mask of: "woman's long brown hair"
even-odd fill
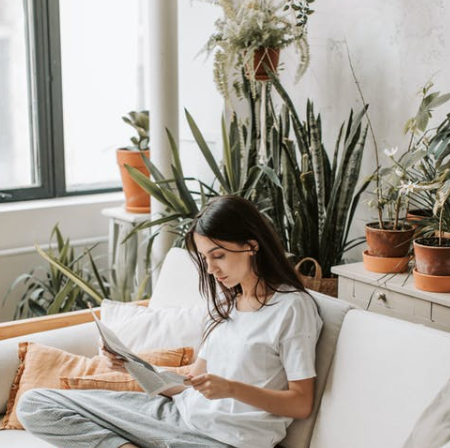
[[[186,247],[199,272],[199,288],[202,295],[207,298],[212,306],[207,306],[211,320],[205,330],[203,338],[205,340],[213,329],[222,322],[230,318],[230,313],[235,305],[236,295],[242,292],[240,285],[230,288],[220,285],[222,291],[218,291],[216,280],[213,275],[208,274],[206,263],[198,251],[194,238],[195,233],[207,237],[216,244],[220,241],[248,244],[250,240],[256,240],[259,247],[252,258],[253,262],[253,267],[258,279],[255,289],[255,295],[262,306],[266,306],[265,297],[272,292],[278,292],[306,291],[293,266],[286,256],[285,251],[280,239],[266,217],[262,215],[253,203],[240,197],[231,195],[226,195],[212,199],[197,216],[194,220],[186,236]],[[258,285],[262,281],[265,287],[265,295],[261,302],[256,294]],[[285,289],[279,290],[281,285],[290,287],[289,291]],[[218,297],[222,293],[223,298]]]

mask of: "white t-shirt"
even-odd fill
[[[303,292],[274,293],[269,304],[254,312],[243,312],[233,309],[229,320],[220,324],[211,332],[199,353],[199,357],[206,360],[208,373],[260,387],[275,390],[288,390],[288,381],[292,381],[315,377],[315,348],[322,326],[322,322],[313,299]],[[293,419],[272,414],[231,398],[210,400],[192,388],[190,388],[173,397],[175,403],[187,425],[192,429],[238,448],[272,448],[285,437],[286,429]]]

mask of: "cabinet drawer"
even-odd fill
[[[376,286],[357,281],[353,281],[353,288],[351,302],[362,308],[375,312],[405,319],[412,321],[421,323],[430,322],[431,318],[431,303],[417,298],[392,291],[380,286]],[[347,292],[352,291],[347,287]]]
[[[439,327],[443,327],[449,329],[450,329],[450,308],[436,303],[432,303],[431,312],[431,320],[435,323],[439,325]]]

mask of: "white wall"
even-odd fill
[[[395,0],[318,0],[313,5],[316,12],[311,17],[309,24],[309,38],[311,53],[310,67],[302,80],[296,86],[290,81],[294,75],[291,69],[293,55],[285,52],[282,56],[287,68],[281,75],[283,83],[288,89],[300,110],[304,110],[307,98],[313,98],[316,112],[321,111],[327,151],[332,153],[340,124],[346,119],[351,108],[360,109],[362,105],[348,63],[345,39],[350,50],[354,67],[365,96],[380,151],[387,147],[397,146],[402,150],[406,149],[407,141],[401,132],[407,119],[415,115],[420,100],[416,93],[432,77],[436,89],[443,93],[450,92],[450,4],[444,0]],[[363,235],[365,222],[374,215],[374,211],[369,211],[365,203],[359,206],[354,234]],[[375,168],[373,145],[369,136],[362,172],[369,175]],[[450,109],[449,103],[437,111],[433,123],[437,124]],[[353,258],[361,259],[361,247],[348,255]]]

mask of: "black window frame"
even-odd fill
[[[35,187],[23,187],[15,189],[0,189],[0,203],[84,195],[120,191],[121,187],[102,188],[67,191],[65,177],[64,140],[61,56],[60,33],[59,0],[24,0],[25,16],[26,21],[31,20],[30,34],[26,37],[33,41],[28,46],[28,60],[34,58],[33,62],[35,70],[30,69],[32,65],[28,64],[30,77],[34,77],[33,81],[36,89],[36,133],[35,137],[37,144],[36,169],[39,173],[40,185]],[[29,114],[33,113],[30,107]]]

